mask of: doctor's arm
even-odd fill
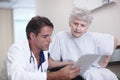
[[[69,63],[65,62],[56,62],[50,58],[49,59],[49,65],[52,67],[60,66],[64,65],[66,66],[60,69],[60,70],[52,72],[48,72],[47,75],[47,80],[71,80],[71,79],[76,77],[80,72],[80,68],[71,69],[71,63],[67,62]],[[53,65],[55,66],[52,66]]]
[[[108,64],[110,60],[112,55],[104,55],[102,58],[102,59],[99,63],[100,66],[102,67],[106,67]],[[117,46],[118,40],[115,36],[114,39],[114,47],[113,52]]]
[[[63,62],[55,61],[50,57],[49,57],[48,61],[49,67],[48,65],[49,70],[51,68],[62,66],[73,65],[75,63],[73,62]]]

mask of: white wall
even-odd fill
[[[68,17],[70,12],[72,8],[72,0],[36,0],[36,11],[37,15],[44,16],[48,17],[53,23],[55,27],[55,30],[53,31],[57,32],[63,30],[68,30]]]
[[[115,3],[108,5],[105,6],[100,8],[93,11],[92,10],[93,16],[94,18],[91,26],[90,27],[90,31],[100,32],[104,33],[108,33],[112,34],[117,37],[119,38],[119,45],[120,43],[120,4],[119,0],[114,0],[115,2]]]
[[[0,71],[3,63],[3,59],[4,60],[8,50],[9,46],[12,44],[13,40],[13,16],[12,9],[6,8],[0,8],[0,35],[1,33],[0,38]]]

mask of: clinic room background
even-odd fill
[[[3,61],[7,53],[8,49],[13,42],[15,42],[14,29],[15,31],[14,25],[15,27],[14,16],[14,10],[20,9],[21,8],[28,9],[32,8],[33,11],[34,8],[34,11],[30,13],[31,14],[32,13],[35,15],[45,16],[49,18],[54,24],[55,27],[54,32],[55,33],[56,33],[63,30],[68,30],[68,19],[71,9],[76,6],[80,7],[87,6],[92,12],[92,16],[93,14],[94,18],[89,30],[95,32],[109,33],[114,35],[114,36],[118,37],[119,41],[118,47],[119,45],[120,47],[120,0],[108,0],[111,2],[107,3],[100,3],[103,1],[107,1],[105,0],[69,0],[10,0],[12,1],[11,3],[7,2],[6,5],[3,6],[4,3],[0,0],[0,35],[1,33],[0,42],[0,71],[3,63]],[[29,14],[28,13],[26,12],[21,13],[23,12],[19,13],[19,17],[26,19]],[[117,55],[113,57],[111,61],[120,61],[120,58],[119,59],[118,56],[120,57],[120,55],[120,54],[115,54]],[[22,32],[19,31],[21,30],[16,31],[20,34],[16,35],[19,37],[19,36],[21,37]],[[20,1],[21,1],[21,6],[18,5],[14,7],[13,5],[17,4]],[[80,4],[84,4],[83,5],[79,6]],[[26,24],[25,26],[22,27],[26,27]],[[32,4],[32,7],[30,6]],[[25,13],[24,14],[24,15],[21,14]],[[31,18],[33,16],[32,14]],[[30,5],[28,4],[30,3]],[[119,51],[118,53],[120,53]],[[85,2],[82,2],[83,1]]]

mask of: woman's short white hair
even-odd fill
[[[73,9],[70,15],[69,19],[69,23],[70,23],[75,19],[81,20],[87,22],[89,24],[91,24],[93,18],[90,11],[86,9],[77,8],[73,8]]]

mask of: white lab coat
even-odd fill
[[[26,40],[18,43],[13,44],[10,48],[8,52],[8,53],[4,66],[2,70],[2,74],[1,78],[3,78],[0,80],[46,80],[47,78],[47,73],[46,73],[48,66],[48,52],[46,51],[44,51],[45,61],[46,62],[42,63],[42,66],[43,72],[41,72],[41,65],[39,69],[38,70],[37,62],[33,54],[34,59],[35,60],[30,63],[30,56],[31,56],[29,47],[28,42],[28,40]]]
[[[88,54],[93,54],[108,55],[112,55],[113,50],[114,46],[114,37],[112,35],[106,34],[97,33],[87,32],[80,37],[79,38],[75,38],[72,36],[70,32],[66,32],[62,31],[55,35],[53,39],[51,44],[50,45],[49,51],[51,56],[54,60],[60,61],[62,57],[63,62],[64,61],[77,61],[81,55]],[[92,67],[87,71],[85,73],[83,76],[86,80],[117,80],[117,78],[115,74],[108,69],[106,68],[97,68],[100,67],[97,63],[93,63],[95,64],[93,65],[97,67],[90,66]]]

